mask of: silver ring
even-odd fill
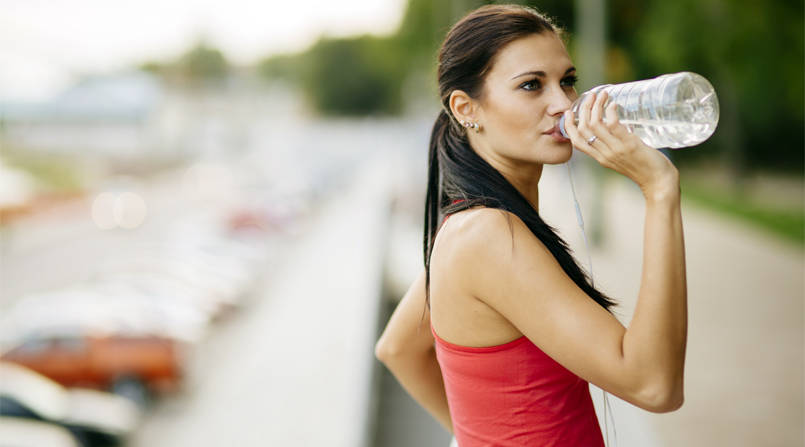
[[[588,145],[592,145],[592,144],[597,138],[597,136],[593,135],[587,142]]]

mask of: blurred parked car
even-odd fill
[[[227,219],[226,224],[227,230],[231,233],[243,237],[252,237],[254,238],[270,234],[276,230],[270,221],[270,216],[263,210],[243,207],[231,211]]]
[[[137,425],[140,415],[135,405],[128,400],[110,393],[83,389],[68,389],[45,377],[22,366],[6,362],[0,362],[0,416],[26,419],[57,424],[69,430],[82,446],[89,447],[114,446],[121,445]],[[7,434],[3,432],[2,436],[4,440]]]
[[[74,303],[42,300],[38,305],[16,306],[2,321],[3,338],[5,351],[0,358],[26,366],[64,385],[110,390],[129,398],[142,407],[151,393],[163,393],[175,390],[180,386],[183,376],[184,345],[175,339],[154,334],[150,325],[136,325],[142,322],[134,318],[124,322],[123,315],[105,309]]]
[[[199,287],[195,287],[181,280],[157,271],[124,271],[109,271],[101,273],[92,279],[91,284],[125,284],[134,289],[152,296],[156,299],[176,302],[193,308],[205,316],[205,319],[210,320],[221,311],[221,305],[215,293],[203,290]]]
[[[292,232],[299,226],[303,216],[307,213],[308,203],[301,196],[287,195],[274,193],[257,194],[249,200],[242,200],[228,211],[225,223],[225,227],[228,233],[237,237],[248,237],[255,238],[261,236],[267,236],[276,232]]]
[[[212,295],[222,311],[237,307],[244,291],[242,283],[235,281],[208,268],[202,269],[199,263],[156,254],[149,254],[145,255],[133,255],[112,259],[106,262],[102,274],[108,274],[125,272],[130,273],[156,273],[180,281],[190,287],[196,288]]]
[[[262,261],[266,256],[265,247],[263,243],[252,241],[246,242],[223,235],[217,227],[200,225],[194,221],[179,221],[171,225],[165,247],[170,249],[178,247],[195,248],[208,251],[212,254],[222,254],[236,257],[240,259],[254,263]]]
[[[128,312],[138,312],[151,320],[151,326],[154,334],[173,338],[190,343],[199,342],[206,334],[211,318],[209,314],[203,311],[195,304],[165,291],[151,290],[136,286],[133,281],[126,281],[120,277],[116,278],[111,276],[97,278],[93,282],[83,285],[73,287],[64,291],[85,295],[84,304],[88,306],[111,306],[111,311]]]
[[[26,296],[18,300],[13,309],[4,315],[1,334],[5,339],[12,332],[22,335],[55,327],[84,327],[121,334],[147,334],[193,342],[203,336],[211,317],[190,304],[164,296],[154,296],[129,284],[110,281],[68,287],[45,293]]]
[[[72,435],[70,431],[62,426],[51,423],[44,422],[31,419],[25,419],[17,417],[0,417],[0,447],[82,447],[76,438]]]

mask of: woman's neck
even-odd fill
[[[539,211],[539,189],[538,184],[541,177],[543,165],[536,165],[530,169],[504,170],[496,167],[499,171],[529,202],[533,206],[535,210]]]
[[[533,206],[535,210],[539,211],[539,191],[538,184],[542,174],[544,165],[533,163],[520,163],[515,165],[487,156],[482,153],[478,154],[483,158],[494,168],[504,176],[529,202]]]

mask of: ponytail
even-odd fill
[[[442,108],[433,126],[429,145],[428,166],[428,180],[425,204],[423,250],[426,273],[426,302],[429,308],[430,272],[430,258],[437,229],[439,213],[439,186],[440,180],[439,157],[439,148],[440,144],[451,125],[449,114]]]

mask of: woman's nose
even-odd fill
[[[560,114],[567,110],[571,108],[572,102],[567,93],[563,88],[557,88],[552,90],[551,94],[550,101],[548,108],[548,114],[553,115]]]

